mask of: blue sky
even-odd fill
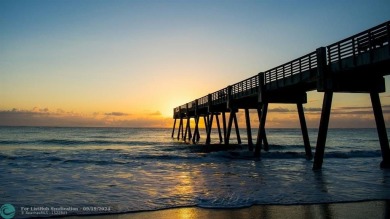
[[[165,117],[171,117],[172,108],[289,61],[305,54],[386,21],[390,19],[390,1],[193,1],[175,1],[63,0],[48,1],[36,0],[22,0],[10,1],[0,0],[0,110],[9,114],[13,109],[17,112],[48,112],[68,118],[70,114],[81,118],[98,119],[110,124],[120,121],[126,124],[151,124],[162,125]],[[340,108],[343,104],[363,107],[370,105],[367,96],[346,96],[335,97],[335,106]],[[321,105],[322,94],[309,94],[309,100],[316,100],[306,107],[317,107]],[[112,115],[126,115],[126,118]],[[385,97],[384,104],[390,103]]]

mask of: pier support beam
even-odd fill
[[[197,143],[199,139],[200,138],[198,125],[199,125],[200,116],[196,115],[194,119],[195,119],[195,123],[194,134],[192,140],[192,141],[195,145],[196,141]]]
[[[222,118],[223,128],[224,136],[223,134],[224,141],[225,145],[227,141],[227,132],[226,121],[226,117],[225,112],[222,112]]]
[[[256,146],[255,149],[255,153],[254,153],[256,157],[260,157],[261,151],[261,147],[263,139],[263,136],[265,132],[265,125],[267,113],[268,107],[268,103],[263,103],[262,109],[261,112],[261,116],[258,133]],[[267,148],[265,147],[266,145],[264,145],[264,149],[267,151],[269,150],[268,145],[267,143]]]
[[[234,122],[237,138],[238,144],[241,144],[241,140],[238,128],[238,125],[236,115],[236,111],[238,110],[232,109],[231,108],[231,112],[230,112],[228,124],[226,138],[225,144],[228,145],[230,140],[231,131],[233,123]]]
[[[177,137],[178,141],[180,138],[180,134],[181,134],[183,138],[183,119],[184,118],[180,117],[179,125]]]
[[[306,156],[306,159],[311,160],[312,158],[312,153],[311,149],[310,144],[307,127],[305,118],[304,113],[303,107],[301,103],[297,103],[297,108],[299,116],[301,128],[304,144]]]
[[[181,137],[183,141],[184,138],[184,122],[182,118],[181,125]]]
[[[235,129],[237,138],[238,144],[241,144],[241,140],[239,130],[237,118],[236,113],[233,119],[234,119],[234,121]]]
[[[189,131],[188,135],[189,133],[188,140],[189,141],[191,141],[192,137],[192,133],[190,123],[190,117],[188,120],[188,133]]]
[[[247,133],[248,145],[248,149],[251,151],[253,151],[253,147],[252,134],[250,120],[249,109],[246,108],[245,111],[246,125]]]
[[[209,122],[206,130],[207,132],[206,144],[209,145],[211,141],[211,137],[212,125],[213,121],[214,113],[211,113],[211,117],[212,118],[208,119],[208,123]]]
[[[187,132],[188,134],[188,140],[190,141],[192,137],[192,135],[190,125],[190,119],[192,118],[188,117],[187,116],[187,121],[186,125],[185,132],[183,140],[186,142],[187,138]]]
[[[175,117],[172,131],[171,138],[174,138],[175,128],[176,124],[176,120],[177,120]]]
[[[262,144],[263,143],[265,147],[269,148],[268,142],[265,130],[264,128],[263,133],[261,133],[261,135],[262,139],[257,139],[257,141],[262,140]],[[257,109],[258,115],[258,119],[260,123],[261,120],[261,107]],[[257,142],[256,143],[257,145]]]
[[[390,154],[389,143],[386,129],[382,111],[381,104],[378,92],[371,92],[370,95],[373,109],[376,123],[377,127],[377,130],[381,148],[382,155],[382,159],[383,159],[380,165],[381,168],[390,168]]]
[[[196,127],[197,125],[196,130],[196,134],[194,138],[192,138],[196,140],[195,141],[194,143],[199,142],[200,138],[199,125],[200,120],[200,116],[197,116]]]
[[[227,129],[226,139],[225,144],[228,145],[229,145],[231,130],[232,125],[233,121],[233,117],[235,116],[235,111],[233,110],[231,110],[229,117],[229,119]]]
[[[330,115],[332,102],[333,95],[333,91],[325,91],[324,95],[323,104],[320,122],[317,141],[316,149],[315,154],[313,166],[313,170],[318,170],[322,168],[323,159],[326,141],[327,134]]]
[[[206,135],[207,134],[209,119],[209,115],[206,115],[202,118],[204,118],[204,123],[206,131]]]
[[[267,114],[268,108],[268,103],[264,103],[262,111],[262,115],[261,119],[262,125],[263,123],[261,130],[261,135],[264,136],[265,136],[265,126]],[[264,145],[263,147],[265,151],[269,151],[269,148],[268,141],[266,145],[265,143]],[[262,137],[263,141],[264,144],[264,141],[267,141],[267,140],[263,140],[266,138]]]
[[[184,135],[182,140],[185,142],[187,137],[188,125],[188,118],[186,118],[185,129],[184,128],[185,132],[184,130]]]
[[[188,127],[188,118],[186,118],[186,122],[185,125],[186,123],[185,128],[183,140],[185,142],[187,137]]]
[[[220,115],[216,114],[216,119],[218,131],[220,143],[224,142],[223,141],[222,135],[220,127],[219,116]]]

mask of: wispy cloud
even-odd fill
[[[161,116],[162,115],[160,111],[156,111],[151,113],[150,113],[147,115],[154,116]]]
[[[158,110],[152,114],[155,116],[151,117],[145,113],[145,117],[134,115],[129,113],[119,112],[101,113],[97,112],[89,114],[76,113],[71,111],[69,112],[59,109],[53,111],[47,108],[41,108],[35,107],[30,110],[20,110],[15,108],[10,110],[4,110],[0,111],[0,126],[76,126],[87,127],[87,126],[98,127],[167,127],[171,119],[163,118]]]
[[[109,112],[111,113],[106,113],[103,115],[110,116],[127,116],[131,115],[131,114],[120,112]]]
[[[159,110],[153,111],[145,111],[141,114],[134,114],[122,112],[98,112],[87,114],[80,113],[58,109],[52,110],[48,108],[35,107],[29,110],[20,109],[12,108],[14,109],[0,111],[0,126],[52,126],[111,127],[171,127],[173,123],[172,117],[164,118]],[[375,127],[375,122],[371,106],[354,106],[350,107],[338,107],[332,108],[330,123],[330,127],[346,128],[349,127]],[[267,118],[266,128],[295,128],[299,127],[299,120],[297,111],[295,107],[287,106],[289,107],[279,106],[281,107],[270,108]],[[321,108],[310,107],[305,109],[305,115],[308,127],[318,128],[319,122],[321,115]],[[387,124],[390,124],[390,104],[382,106],[385,119]],[[241,109],[237,115],[240,128],[245,127],[245,118],[244,111]],[[251,122],[254,127],[258,125],[258,116],[256,110],[251,110]]]
[[[293,111],[287,108],[278,107],[276,108],[271,108],[267,111],[272,112],[277,112],[282,113],[291,112]]]
[[[295,108],[276,107],[277,108],[271,108],[267,111],[269,112],[286,113],[296,113],[297,111],[297,109]],[[310,107],[308,108],[304,107],[304,111],[307,112],[313,113],[314,111],[314,113],[321,112],[321,108],[314,108]]]
[[[269,112],[286,113],[296,113],[297,111],[297,109],[295,108],[277,107],[275,108],[271,108],[267,111]],[[313,113],[314,111],[314,113],[321,112],[321,108],[314,108],[310,107],[308,108],[304,107],[304,111],[307,112]]]
[[[310,107],[306,108],[305,106],[304,111],[307,112],[312,112],[316,113],[317,112],[321,112],[322,109],[320,108],[314,108]]]
[[[51,111],[47,108],[40,109],[35,107],[31,110],[20,110],[16,109],[0,111],[0,125],[11,126],[103,126],[92,116],[88,116],[77,113],[71,112],[66,112],[62,110]]]

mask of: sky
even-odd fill
[[[0,125],[76,126],[171,127],[173,123],[173,108],[292,60],[315,50],[384,22],[390,20],[390,0],[330,0],[326,1],[308,0],[299,1],[285,0],[242,1],[218,0],[199,1],[171,0],[163,1],[151,0],[0,0]],[[334,94],[330,127],[375,127],[369,94]],[[300,127],[295,106],[271,104],[266,127]],[[308,92],[308,102],[305,106],[308,126],[317,128],[323,93]],[[390,127],[390,92],[380,94],[387,127]],[[390,79],[386,77],[386,85],[390,84]]]

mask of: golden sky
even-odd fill
[[[173,108],[299,57],[310,52],[376,25],[389,20],[390,2],[386,0],[370,1],[302,1],[298,3],[291,1],[158,1],[86,0],[82,1],[66,0],[49,1],[45,0],[15,1],[1,0],[0,8],[0,125],[85,126],[166,127],[171,127]],[[374,127],[369,94],[335,94],[330,127]],[[295,105],[270,105],[267,127],[298,127]],[[322,93],[310,92],[305,107],[309,127],[318,127],[320,109],[322,102]],[[380,94],[386,122],[390,122],[388,107],[390,103],[389,92]]]

